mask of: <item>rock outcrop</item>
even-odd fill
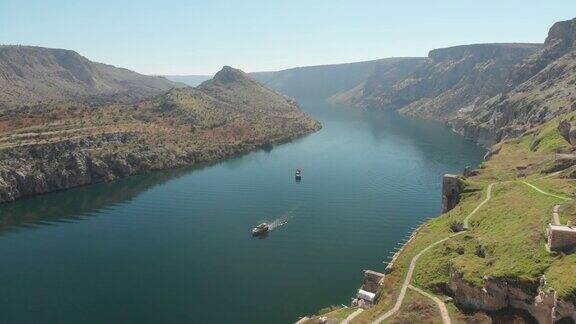
[[[377,70],[359,88],[352,90],[358,93],[348,103],[364,107],[376,107],[386,109],[399,109],[402,113],[426,118],[447,121],[460,109],[482,103],[491,97],[503,91],[509,90],[512,86],[507,82],[514,66],[533,54],[541,48],[541,44],[475,44],[432,50],[426,59],[411,65],[411,70],[405,69],[408,73],[398,75],[403,78],[390,78],[388,74]]]
[[[493,97],[481,104],[476,104],[469,109],[462,110],[449,121],[456,131],[464,135],[489,145],[505,139],[519,136],[529,129],[545,122],[557,116],[576,109],[576,76],[573,72],[576,68],[576,48],[573,43],[576,33],[576,19],[555,23],[550,30],[547,38],[542,49],[523,61],[511,71],[508,83],[514,87]]]
[[[492,312],[512,308],[525,310],[540,323],[546,324],[551,323],[557,319],[554,313],[554,309],[557,304],[554,291],[546,291],[542,287],[538,287],[534,292],[527,292],[515,285],[502,280],[498,280],[486,278],[484,285],[480,287],[475,286],[466,282],[458,272],[451,270],[448,289],[453,296],[455,303],[464,308]],[[564,310],[566,306],[558,308]]]
[[[466,282],[458,272],[452,269],[450,273],[450,279],[447,288],[452,295],[456,304],[466,309],[470,309],[479,310],[487,312],[494,312],[507,309],[507,308],[520,309],[528,312],[538,323],[545,324],[550,324],[563,319],[567,319],[576,320],[576,313],[574,305],[570,302],[557,299],[556,291],[546,288],[546,281],[544,277],[541,278],[540,287],[535,287],[534,291],[526,291],[526,289],[521,289],[516,283],[510,283],[505,280],[486,278],[483,286],[479,287]]]
[[[442,190],[442,213],[446,213],[455,207],[459,203],[461,194],[464,190],[465,186],[463,181],[456,175],[448,174],[443,175]]]
[[[576,128],[570,121],[566,120],[562,120],[559,124],[558,129],[563,138],[572,145],[576,145]]]

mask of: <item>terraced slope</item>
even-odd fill
[[[89,104],[85,102],[57,102],[0,109],[0,203],[31,195],[114,179],[155,170],[208,163],[263,147],[267,147],[318,130],[321,125],[301,111],[295,102],[265,87],[238,70],[226,66],[213,79],[196,88],[189,87],[171,90],[166,93],[144,101],[130,104]]]

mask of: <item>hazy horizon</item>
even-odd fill
[[[542,43],[549,28],[554,22],[573,18],[576,12],[576,2],[563,0],[553,2],[535,1],[531,3],[515,0],[506,2],[491,0],[480,3],[464,1],[446,1],[439,3],[411,0],[399,2],[363,1],[320,1],[311,3],[301,0],[284,3],[264,1],[241,3],[221,0],[208,3],[197,1],[129,1],[118,3],[109,0],[76,2],[67,0],[26,2],[7,0],[0,2],[0,44],[18,44],[75,50],[91,60],[126,68],[145,74],[162,75],[212,75],[226,64],[250,72],[273,71],[295,67],[357,62],[391,57],[424,56],[432,49],[459,45],[482,43]]]

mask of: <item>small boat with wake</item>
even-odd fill
[[[252,229],[252,236],[260,236],[265,234],[269,232],[270,228],[270,225],[264,222],[258,225]]]

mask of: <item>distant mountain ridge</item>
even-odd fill
[[[576,52],[575,48],[576,32],[576,19],[555,23],[550,29],[544,44],[509,43],[496,43],[464,45],[432,50],[426,58],[396,58],[345,64],[296,68],[274,72],[254,73],[254,77],[280,92],[297,98],[311,96],[326,98],[334,102],[355,106],[365,109],[392,109],[406,115],[442,121],[452,126],[455,131],[479,142],[489,145],[511,137],[516,137],[533,127],[541,124],[560,114],[576,109]]]
[[[10,45],[0,45],[0,101],[5,103],[24,104],[43,102],[47,100],[92,100],[97,97],[101,99],[110,99],[114,101],[130,101],[144,99],[183,85],[168,80],[162,77],[146,76],[129,70],[91,61],[71,50],[57,49],[30,46]]]
[[[249,73],[257,80],[282,93],[292,97],[301,98],[309,97],[320,98],[328,98],[357,86],[363,82],[378,68],[384,69],[394,66],[402,76],[405,70],[400,68],[410,69],[412,64],[417,64],[423,58],[386,58],[382,59],[362,62],[339,64],[301,67],[272,72],[261,72]]]
[[[164,75],[162,76],[171,81],[186,84],[186,85],[194,87],[200,85],[201,83],[210,79],[214,76],[212,75]]]

